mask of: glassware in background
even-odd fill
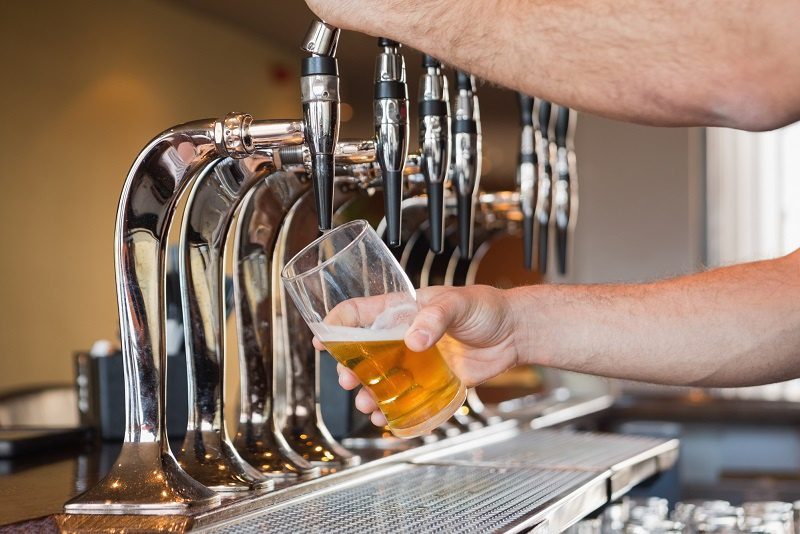
[[[406,332],[418,310],[414,288],[395,258],[366,221],[358,220],[340,226],[326,233],[298,253],[283,269],[282,279],[287,291],[311,330],[338,362],[354,372],[363,386],[371,392],[388,422],[389,429],[398,437],[408,438],[426,434],[450,418],[463,403],[466,395],[466,388],[446,364],[438,345],[419,353],[408,350],[403,340]]]

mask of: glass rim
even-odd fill
[[[371,227],[367,221],[363,219],[357,219],[335,227],[329,231],[324,233],[295,254],[293,258],[281,269],[281,279],[285,281],[290,282],[307,276],[316,273],[323,268],[332,262],[343,253],[347,251],[356,243],[360,241]],[[334,255],[310,269],[298,274],[292,275],[287,275],[287,270],[301,257],[312,248],[317,246],[335,233],[354,226],[362,226],[361,231],[355,236],[353,240],[344,247],[337,251]]]

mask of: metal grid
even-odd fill
[[[603,471],[662,445],[666,440],[636,436],[552,430],[532,430],[520,434],[508,440],[452,454],[423,457],[418,460],[421,464],[430,461],[440,464],[488,464],[509,467],[531,467],[557,469],[573,469],[589,471]]]
[[[218,533],[305,532],[351,532],[392,533],[413,531],[482,533],[506,529],[533,515],[567,494],[597,477],[595,473],[533,469],[516,469],[468,466],[410,465],[405,469],[352,486],[302,499],[238,522],[211,529]]]

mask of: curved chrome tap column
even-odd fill
[[[255,122],[247,114],[231,114],[222,120],[193,122],[173,128],[155,138],[139,155],[127,177],[119,204],[115,237],[115,262],[125,376],[126,430],[122,451],[107,476],[91,489],[66,503],[65,510],[72,513],[179,513],[193,506],[205,506],[219,503],[218,495],[189,476],[181,468],[169,448],[164,419],[166,363],[165,337],[165,253],[167,237],[180,196],[197,179],[203,177],[224,157],[240,157],[275,144],[302,142],[302,126],[297,122]]]
[[[228,437],[223,410],[224,388],[225,276],[223,262],[226,237],[236,208],[244,192],[251,188],[272,169],[272,157],[263,155],[240,160],[228,159],[219,162],[207,173],[196,181],[186,205],[180,240],[180,273],[188,374],[189,421],[183,446],[177,456],[180,464],[191,476],[208,487],[217,491],[244,491],[273,485],[240,457]]]
[[[273,290],[277,293],[273,301],[272,317],[273,333],[273,350],[276,359],[275,364],[282,366],[278,370],[277,387],[286,388],[286,395],[277,396],[286,400],[285,405],[275,405],[276,425],[281,428],[290,446],[304,458],[314,464],[332,467],[354,465],[360,463],[360,457],[352,454],[334,440],[322,421],[319,403],[318,352],[311,346],[312,334],[292,301],[287,296],[280,279],[280,272],[288,261],[305,246],[318,236],[318,230],[314,218],[307,215],[314,212],[314,197],[310,192],[305,194],[292,206],[283,223],[274,248],[273,263]],[[337,200],[341,204],[343,195],[338,195]]]
[[[276,476],[294,476],[311,477],[319,474],[319,470],[292,449],[278,427],[274,413],[277,395],[286,395],[285,386],[276,388],[276,366],[280,365],[279,358],[274,357],[273,338],[277,332],[272,320],[274,300],[280,297],[280,290],[273,287],[273,252],[283,220],[300,197],[308,191],[310,184],[293,173],[277,172],[268,176],[253,188],[242,201],[235,232],[234,251],[234,290],[239,342],[241,381],[240,419],[234,443],[243,458],[263,473]]]
[[[166,363],[165,334],[165,252],[167,235],[179,197],[189,184],[224,155],[218,149],[218,142],[225,145],[221,135],[215,138],[215,131],[223,133],[222,121],[198,121],[173,128],[158,136],[146,146],[134,163],[124,185],[118,209],[115,236],[115,265],[125,379],[126,432],[121,452],[107,476],[89,490],[66,503],[65,510],[72,513],[164,513],[182,512],[191,506],[211,505],[219,502],[219,496],[190,477],[179,466],[168,445],[164,416]]]

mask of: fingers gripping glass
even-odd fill
[[[355,373],[362,385],[371,392],[388,422],[390,430],[398,437],[413,437],[428,433],[453,415],[465,400],[465,387],[446,364],[437,346],[422,352],[413,352],[406,347],[403,338],[418,310],[414,288],[408,278],[384,243],[366,222],[360,220],[345,224],[325,234],[298,253],[284,268],[282,274],[283,283],[311,330],[337,360]]]

